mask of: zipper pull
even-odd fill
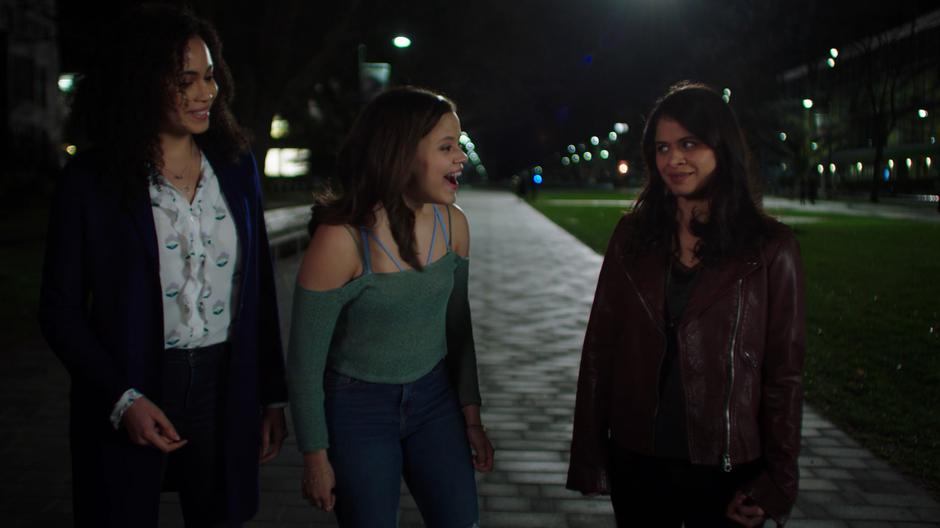
[[[722,457],[722,468],[724,472],[729,473],[732,471],[732,465],[730,459],[730,455],[726,453]]]

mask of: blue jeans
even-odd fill
[[[328,455],[336,476],[336,515],[341,527],[381,528],[397,526],[401,480],[403,476],[427,526],[431,528],[463,528],[476,526],[479,518],[476,488],[464,420],[442,361],[429,373],[413,382],[404,384],[369,383],[328,370],[324,379],[326,416],[330,444]]]

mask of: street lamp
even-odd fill
[[[406,36],[402,35],[397,35],[392,41],[394,46],[401,49],[408,48],[412,43],[411,39]]]
[[[830,48],[829,52],[832,59],[838,58],[839,52],[837,48]]]
[[[812,108],[814,103],[812,99],[808,98],[803,98],[802,103],[803,107],[808,110]]]
[[[919,118],[923,119],[927,117],[928,116],[928,112],[925,108],[921,108],[917,110],[917,114]]]
[[[59,90],[65,93],[69,93],[74,89],[75,81],[75,74],[69,73],[64,73],[59,76],[57,83]]]

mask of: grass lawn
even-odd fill
[[[807,361],[805,375],[806,396],[813,406],[867,447],[927,485],[936,497],[940,494],[940,312],[940,224],[814,213],[815,222],[794,224],[794,230],[800,242],[806,278]],[[625,208],[621,206],[567,206],[545,202],[566,199],[567,192],[543,192],[531,205],[597,251],[603,253],[608,238]],[[771,215],[808,216],[803,211],[770,211]]]

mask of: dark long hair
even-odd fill
[[[444,96],[427,89],[405,86],[390,89],[379,95],[363,109],[339,151],[330,190],[317,196],[309,228],[311,235],[318,225],[323,224],[372,227],[375,223],[374,209],[378,205],[383,206],[388,216],[391,232],[402,258],[415,269],[423,269],[416,255],[414,230],[415,216],[404,200],[404,194],[413,176],[418,144],[437,124],[444,114],[457,111],[455,104]]]
[[[676,121],[714,151],[717,163],[714,172],[701,193],[708,204],[707,219],[693,218],[690,223],[690,231],[700,240],[695,249],[695,257],[706,263],[712,263],[732,255],[745,247],[756,247],[764,236],[766,228],[765,217],[757,203],[752,187],[748,152],[742,131],[734,112],[715,90],[703,84],[684,81],[674,85],[657,102],[649,115],[643,133],[642,145],[648,180],[637,201],[632,217],[637,233],[627,251],[638,253],[656,246],[670,252],[678,245],[677,203],[657,169],[655,136],[658,122],[665,117]]]
[[[174,106],[187,43],[192,37],[199,37],[207,44],[214,64],[214,74],[219,90],[213,104],[209,130],[198,138],[199,145],[233,162],[247,147],[246,137],[234,119],[229,106],[234,93],[231,73],[222,56],[222,45],[212,25],[188,12],[168,5],[145,4],[126,12],[119,22],[102,35],[95,55],[80,79],[72,109],[72,130],[80,136],[79,148],[95,147],[105,162],[104,173],[125,193],[146,185],[150,176],[162,167],[162,155],[158,134]]]

